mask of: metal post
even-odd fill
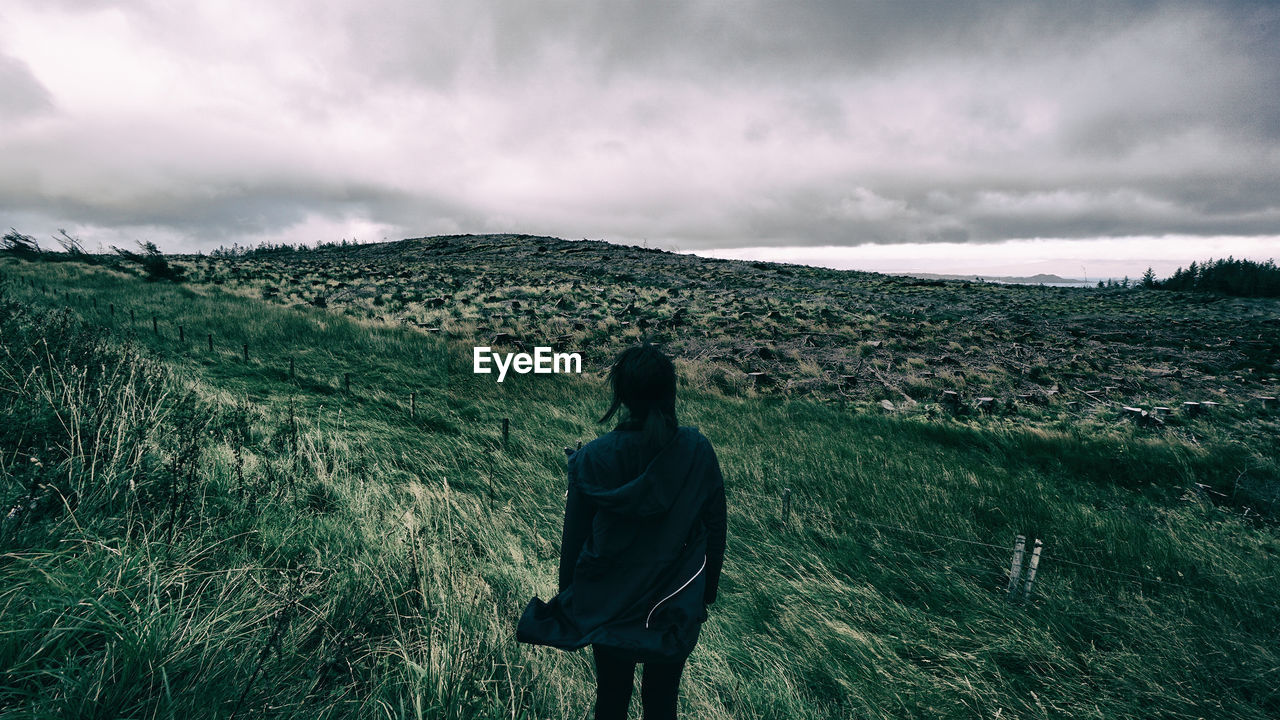
[[[1016,538],[1012,559],[1007,590],[1008,598],[1014,599],[1016,590],[1020,581],[1022,564],[1025,545],[1025,536],[1020,534]]]
[[[1024,600],[1028,599],[1031,595],[1042,550],[1042,541],[1036,538],[1032,555],[1029,563],[1027,577],[1024,588],[1023,595]]]

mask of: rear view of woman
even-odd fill
[[[592,645],[597,675],[596,720],[626,718],[636,663],[644,664],[641,692],[645,720],[675,718],[679,683],[685,661],[695,646],[707,606],[715,601],[725,546],[726,512],[723,482],[713,446],[695,427],[679,427],[675,411],[676,374],[671,360],[647,342],[624,350],[611,368],[612,404],[599,422],[607,422],[622,407],[627,413],[617,427],[568,457],[568,487],[561,551],[558,594],[547,603],[533,597],[518,621],[517,640],[571,650]]]

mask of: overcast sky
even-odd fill
[[[1280,259],[1280,6],[1242,3],[716,2],[695,1],[338,2],[331,0],[180,3],[5,0],[0,18],[0,222],[45,240],[62,227],[94,246],[146,239],[173,251],[270,241],[377,240],[446,233],[517,232],[640,243],[669,248],[883,269],[889,256],[920,270],[991,272],[997,266],[1100,276],[1107,261],[1131,275],[1154,263],[1161,272],[1211,254]]]

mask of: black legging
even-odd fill
[[[592,645],[597,675],[597,693],[595,711],[595,720],[625,720],[633,688],[634,673],[636,662],[608,648]],[[644,720],[675,720],[676,714],[679,684],[685,661],[681,660],[674,663],[644,662],[641,691]]]

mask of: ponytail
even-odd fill
[[[667,444],[675,436],[678,427],[673,406],[669,409],[652,408],[647,414],[642,425],[643,438],[647,447],[654,454]]]

